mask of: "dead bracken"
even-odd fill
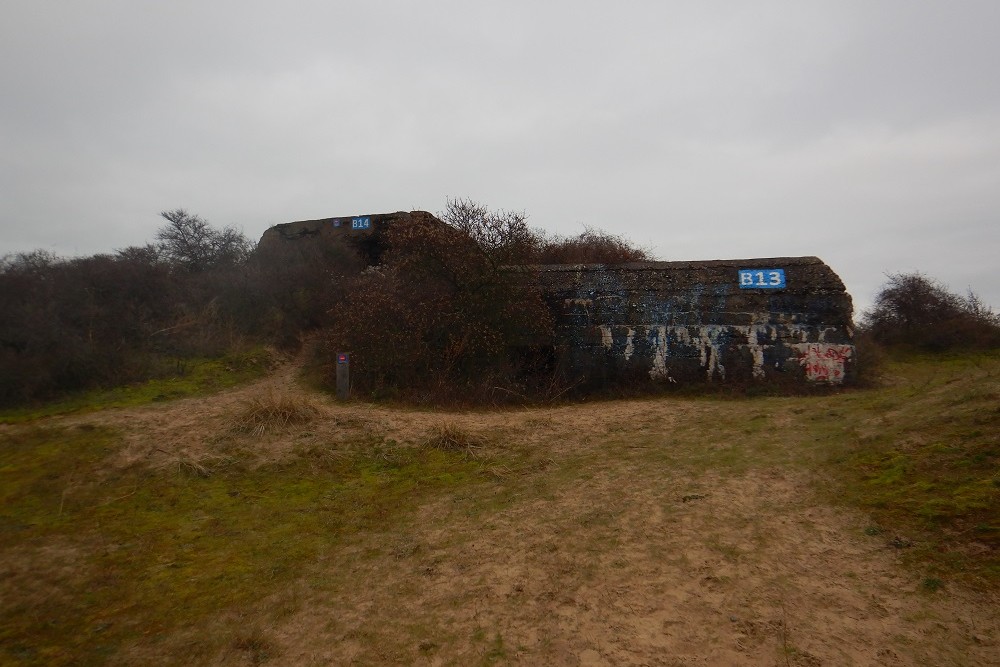
[[[470,433],[458,426],[449,422],[441,425],[436,428],[432,436],[425,441],[426,446],[444,451],[463,453],[472,458],[481,458],[487,448],[488,444],[485,439]]]
[[[269,392],[265,394],[254,396],[245,401],[243,410],[231,421],[230,432],[247,434],[258,437],[267,433],[281,430],[293,425],[306,424],[318,418],[321,413],[316,405],[300,397]]]

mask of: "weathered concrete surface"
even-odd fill
[[[557,321],[556,339],[557,355],[570,372],[594,382],[623,377],[669,382],[746,379],[771,380],[805,380],[838,384],[853,379],[854,346],[851,299],[839,277],[817,257],[799,257],[688,262],[656,262],[618,265],[538,266],[541,287]],[[739,269],[775,269],[784,269],[786,285],[780,289],[740,288]]]
[[[335,237],[345,237],[370,234],[387,224],[406,221],[415,216],[433,216],[429,213],[422,211],[376,214],[365,214],[290,222],[275,225],[264,231],[259,244],[266,246],[283,241],[293,241],[312,238]],[[359,230],[352,227],[352,221],[367,218],[371,225],[366,229]]]
[[[596,384],[615,379],[677,383],[711,380],[805,381],[837,384],[853,380],[856,354],[853,344],[852,301],[839,277],[817,257],[776,258],[682,262],[653,262],[617,265],[554,265],[519,269],[537,275],[544,296],[556,319],[554,342],[557,358],[564,371]],[[327,218],[280,224],[266,230],[257,249],[290,262],[307,246],[324,248],[324,255],[344,276],[378,263],[385,248],[384,234],[392,225],[410,223],[425,218],[444,225],[429,212],[415,211]],[[742,269],[783,269],[786,283],[779,289],[740,288],[738,272]],[[353,222],[365,219],[370,222],[359,230]]]
[[[351,265],[356,259],[361,265],[353,268],[360,270],[371,264],[377,264],[382,253],[385,249],[384,234],[392,225],[411,223],[420,218],[438,221],[436,217],[425,211],[400,212],[377,214],[363,214],[292,222],[275,225],[264,231],[258,245],[258,250],[263,253],[280,255],[289,248],[304,245],[293,242],[314,241],[307,245],[321,245],[328,249],[342,250],[343,261]],[[357,228],[362,220],[367,220],[367,226]]]

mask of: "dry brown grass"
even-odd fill
[[[580,403],[521,410],[452,412],[330,400],[295,387],[292,372],[277,373],[268,383],[214,396],[60,421],[43,432],[24,425],[0,431],[0,664],[59,665],[593,664],[683,664],[801,665],[832,664],[995,665],[1000,626],[995,588],[968,585],[966,567],[987,576],[986,521],[964,556],[953,532],[943,533],[957,566],[939,557],[940,533],[902,515],[902,509],[960,510],[994,489],[991,444],[997,400],[996,359],[890,361],[892,385],[810,397],[677,397]],[[320,412],[307,424],[279,415],[259,438],[228,430],[251,404],[287,396]],[[965,476],[986,469],[984,481],[941,504],[912,476],[930,465],[933,453]],[[870,503],[904,503],[899,512]],[[115,474],[98,474],[116,461]]]
[[[317,405],[302,396],[294,396],[288,393],[276,393],[272,391],[251,397],[244,402],[242,410],[232,419],[229,428],[230,432],[246,434],[258,437],[268,433],[280,431],[294,425],[308,424],[318,418],[322,414]]]
[[[430,438],[425,441],[425,446],[444,451],[461,453],[471,458],[481,459],[485,457],[490,446],[489,439],[473,434],[452,422],[446,422],[436,427]]]
[[[165,454],[169,454],[167,458],[153,467],[158,470],[174,470],[179,473],[186,473],[204,477],[208,477],[219,470],[233,465],[237,461],[231,456],[208,453],[191,454],[186,452],[172,455],[164,450],[158,450]]]

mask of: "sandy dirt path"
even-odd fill
[[[956,589],[927,595],[882,539],[862,534],[863,517],[812,502],[806,480],[777,469],[727,478],[710,475],[684,479],[627,466],[569,480],[545,498],[513,503],[484,522],[466,520],[445,502],[429,508],[411,531],[391,538],[389,547],[372,542],[333,557],[302,584],[306,608],[276,628],[289,664],[393,664],[682,665],[996,665],[999,654],[996,598]],[[351,587],[324,586],[323,568],[350,570]]]

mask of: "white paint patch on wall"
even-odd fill
[[[675,338],[680,345],[697,347],[699,354],[700,365],[705,367],[708,379],[711,380],[717,373],[723,380],[725,376],[725,368],[720,362],[721,354],[719,346],[728,330],[743,328],[718,325],[676,326],[645,325],[648,339],[655,339],[653,361],[649,374],[652,379],[671,379],[666,364],[668,356],[667,342],[669,337]],[[696,337],[691,335],[691,328],[696,329]]]
[[[569,311],[576,307],[582,308],[585,312],[589,313],[589,310],[593,303],[592,299],[572,298],[568,298],[564,300],[565,310]]]
[[[647,340],[655,332],[656,340],[654,351],[652,367],[649,372],[650,378],[654,380],[669,379],[669,371],[666,365],[667,347],[667,326],[655,326],[647,327]],[[630,328],[629,331],[631,336],[634,329]]]
[[[819,382],[842,383],[844,379],[846,361],[853,356],[855,349],[853,345],[821,343],[801,343],[793,345],[799,354],[799,362],[805,369],[807,380]]]
[[[626,361],[630,360],[634,352],[634,344],[633,340],[635,332],[634,328],[629,328],[627,334],[626,343],[624,351],[624,357]]]
[[[751,325],[747,327],[747,347],[751,355],[753,362],[753,367],[752,374],[754,378],[763,378],[765,375],[763,367],[764,357],[764,349],[769,346],[759,344],[760,333],[766,337],[773,328],[766,325]],[[775,340],[775,332],[771,331],[771,339]]]
[[[700,354],[702,362],[702,366],[707,366],[707,377],[709,380],[713,379],[714,374],[718,373],[721,379],[725,379],[726,371],[720,360],[719,341],[725,331],[730,328],[716,325],[701,325],[699,329],[701,349]]]
[[[601,333],[602,345],[606,350],[612,350],[613,346],[613,339],[611,327],[606,325],[599,325],[599,329]]]
[[[810,328],[796,324],[785,325],[788,331],[790,336],[797,336],[802,344],[808,341]]]
[[[764,360],[766,351],[779,343],[780,338],[806,341],[810,329],[801,325],[780,326],[765,324],[752,324],[748,326],[712,325],[667,326],[663,325],[640,325],[617,328],[621,337],[621,328],[626,329],[623,353],[624,361],[630,361],[635,355],[635,336],[637,330],[644,330],[648,344],[652,349],[651,367],[648,372],[652,380],[670,380],[668,364],[670,358],[669,341],[674,340],[678,346],[696,348],[700,364],[705,369],[707,379],[725,379],[726,370],[721,362],[722,348],[733,335],[745,335],[746,343],[736,344],[737,348],[746,349],[752,359],[752,376],[758,379],[765,378]],[[839,383],[844,380],[846,362],[854,355],[854,346],[850,345],[825,343],[821,341],[812,343],[802,342],[789,344],[798,354],[798,362],[805,370],[807,379],[811,381]],[[608,351],[614,351],[614,327],[600,324],[601,346]],[[817,337],[826,337],[822,329]]]
[[[826,343],[826,335],[831,334],[836,335],[837,329],[833,327],[826,327],[819,330],[818,342],[822,343]]]

